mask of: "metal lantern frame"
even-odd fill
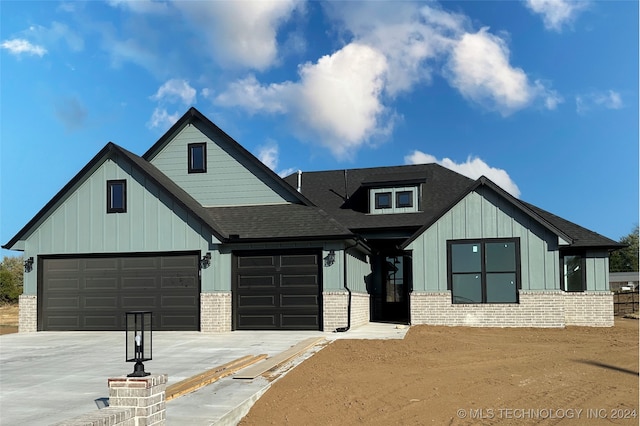
[[[126,362],[135,362],[134,371],[127,377],[141,377],[148,376],[150,373],[145,372],[143,362],[152,360],[152,327],[153,323],[151,311],[133,311],[125,313],[126,339]]]

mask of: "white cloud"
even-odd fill
[[[277,38],[277,32],[280,25],[287,21],[292,14],[301,4],[299,0],[272,0],[270,1],[215,1],[211,2],[191,1],[183,2],[178,0],[172,4],[181,11],[194,26],[196,31],[203,33],[219,64],[223,67],[246,67],[261,70],[268,68],[277,60],[278,49]]]
[[[541,15],[546,29],[560,32],[565,24],[571,24],[579,13],[589,6],[586,0],[579,1],[565,0],[526,0],[527,7],[534,12]]]
[[[509,62],[510,52],[504,40],[488,32],[488,28],[484,28],[476,33],[467,33],[456,44],[452,51],[447,67],[448,71],[447,76],[450,82],[466,98],[489,109],[498,111],[505,116],[528,106],[538,97],[543,98],[547,108],[554,109],[561,98],[554,92],[549,90],[538,80],[532,85],[523,69],[511,66]]]
[[[288,114],[300,135],[318,139],[320,144],[328,148],[337,159],[349,158],[360,146],[376,135],[388,133],[391,123],[387,118],[386,109],[380,100],[387,65],[385,57],[378,51],[362,44],[351,43],[332,55],[321,57],[316,64],[306,63],[299,68],[299,82],[287,82],[279,84],[262,85],[252,76],[237,81],[229,86],[227,90],[216,97],[216,101],[219,105],[242,107],[251,112],[262,112]]]
[[[163,131],[171,127],[180,117],[180,113],[169,114],[166,109],[158,107],[154,109],[152,116],[148,122],[147,121],[147,126],[152,129],[159,129]]]
[[[593,92],[576,96],[576,107],[578,114],[584,114],[595,109],[620,109],[624,107],[621,95],[617,92],[612,90]]]
[[[181,79],[171,79],[166,81],[150,99],[161,102],[180,102],[184,105],[190,105],[194,103],[196,99],[196,90],[189,85],[188,81]]]
[[[24,39],[14,38],[15,39],[7,40],[3,41],[0,45],[1,48],[6,49],[12,54],[19,56],[23,54],[37,56],[41,57],[47,53],[47,51],[44,47],[39,45],[35,45]]]
[[[505,170],[492,167],[479,158],[469,156],[464,163],[457,163],[447,157],[439,161],[435,156],[415,150],[410,154],[405,157],[405,164],[422,164],[435,163],[475,180],[482,176],[486,177],[510,194],[517,198],[520,198],[520,191],[518,187]]]
[[[279,161],[279,149],[278,145],[275,141],[269,140],[264,146],[259,147],[257,156],[263,164],[275,172],[281,177],[287,176],[296,170],[294,168],[290,168],[279,171],[276,171]]]

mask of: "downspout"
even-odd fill
[[[347,327],[342,327],[336,328],[335,332],[345,332],[349,330],[351,326],[351,321],[352,299],[352,293],[348,286],[347,277],[347,251],[352,248],[358,246],[358,242],[356,239],[355,242],[352,246],[345,247],[344,252],[343,271],[344,287],[348,294],[348,298]]]

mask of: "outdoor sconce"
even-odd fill
[[[334,264],[335,262],[335,251],[332,249],[331,249],[328,254],[323,258],[325,267],[328,267]]]
[[[32,271],[33,267],[34,259],[33,257],[30,257],[24,261],[24,272],[26,272],[27,273]]]
[[[152,359],[152,312],[144,311],[125,312],[126,318],[126,362],[135,362],[134,371],[127,377],[143,377],[151,374],[144,371],[144,367],[143,362]]]
[[[201,270],[202,269],[208,268],[211,264],[211,257],[212,257],[210,252],[207,252],[205,256],[204,255],[200,261]]]

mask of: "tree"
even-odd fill
[[[621,238],[619,242],[628,246],[615,251],[610,256],[610,272],[630,272],[639,271],[639,228],[637,224],[635,228],[629,235]]]
[[[23,290],[23,257],[9,257],[5,256],[3,260],[0,264],[0,302],[5,303],[13,303],[17,302],[19,297]]]

